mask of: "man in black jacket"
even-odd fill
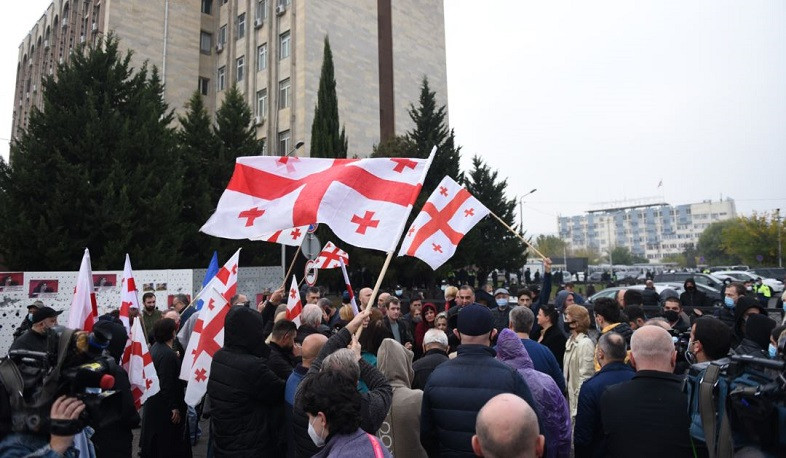
[[[495,358],[496,353],[490,346],[496,332],[493,326],[493,316],[487,307],[476,303],[464,307],[458,315],[457,326],[454,331],[461,341],[456,358],[440,364],[431,374],[424,390],[421,409],[420,437],[421,443],[429,456],[474,456],[471,440],[475,432],[475,423],[478,412],[491,398],[501,393],[511,393],[523,398],[531,407],[535,406],[529,387],[516,371]]]
[[[270,350],[261,338],[264,328],[263,318],[258,312],[244,306],[235,306],[230,309],[225,320],[225,338],[224,347],[216,352],[213,358],[207,392],[211,406],[211,431],[214,441],[214,455],[218,457],[227,456],[238,457],[245,456],[253,457],[282,456],[284,439],[280,427],[283,417],[283,399],[285,382],[269,369],[267,364]]]
[[[424,389],[427,381],[432,372],[441,364],[449,359],[447,354],[448,346],[448,340],[446,334],[442,331],[433,327],[427,331],[423,340],[423,346],[424,356],[413,363],[414,376],[412,384],[412,389]]]
[[[297,327],[294,322],[287,320],[280,320],[274,324],[269,345],[270,349],[270,354],[268,358],[268,366],[280,379],[287,380],[294,369],[297,362],[300,351],[300,345],[295,344],[295,337],[297,333]]]
[[[414,340],[410,331],[408,323],[401,319],[401,309],[400,300],[394,296],[390,296],[387,301],[387,315],[383,318],[385,325],[391,332],[393,334],[393,338],[409,350],[411,350]]]
[[[662,327],[646,325],[636,331],[631,338],[631,362],[637,371],[632,380],[609,387],[601,397],[600,409],[607,450],[602,456],[619,457],[635,456],[640,457],[693,457],[689,433],[690,421],[687,396],[681,391],[684,377],[672,374],[676,363],[676,351],[670,334]]]

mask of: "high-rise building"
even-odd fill
[[[226,90],[234,84],[241,90],[253,112],[258,137],[266,139],[266,154],[286,154],[299,140],[309,144],[323,55],[324,38],[328,36],[333,53],[340,122],[346,126],[350,155],[367,156],[381,139],[410,130],[412,123],[407,112],[411,103],[417,105],[422,78],[426,76],[439,104],[447,104],[444,14],[441,0],[54,0],[19,47],[12,136],[25,127],[32,106],[42,107],[41,82],[46,75],[56,75],[58,64],[67,62],[80,43],[95,43],[99,36],[112,32],[119,38],[121,48],[133,50],[132,64],[138,68],[145,61],[157,67],[165,84],[165,97],[170,107],[183,114],[185,103],[196,89],[201,91],[212,114],[221,103]]]
[[[665,255],[682,253],[689,247],[696,247],[700,236],[706,227],[715,222],[731,219],[737,217],[734,200],[728,198],[721,201],[714,202],[709,200],[697,203],[672,206],[665,203],[655,203],[613,207],[589,211],[584,215],[580,215],[558,218],[559,237],[570,244],[571,249],[593,249],[603,254],[618,246],[626,247],[634,254],[644,257],[653,262],[660,262]]]

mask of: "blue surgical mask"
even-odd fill
[[[501,307],[506,307],[508,304],[508,299],[506,298],[500,298],[495,300],[497,305]]]
[[[724,305],[729,308],[733,308],[735,304],[732,298],[728,296],[725,296],[724,301]]]
[[[777,354],[777,350],[776,346],[771,343],[770,343],[768,347],[768,349],[769,357],[772,359],[776,358]]]
[[[27,318],[31,323],[33,319],[33,313],[28,313]]]

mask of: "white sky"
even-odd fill
[[[735,199],[739,213],[786,208],[786,11],[786,2],[779,0],[704,0],[570,1],[498,0],[480,3],[475,0],[445,0],[450,122],[463,149],[465,170],[473,154],[479,154],[509,180],[509,198],[537,187],[538,191],[524,200],[525,229],[531,234],[556,233],[556,215],[572,215],[597,206],[599,202],[660,196],[673,205],[729,196]],[[51,1],[25,0],[14,4],[0,19],[0,152],[7,159],[18,46]]]

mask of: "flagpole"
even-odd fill
[[[546,259],[546,256],[545,256],[533,246],[516,231],[512,228],[504,221],[498,216],[494,213],[490,211],[489,214],[499,221],[502,225],[523,242],[524,242],[527,247],[531,249],[539,256],[543,259]]]
[[[406,227],[407,221],[412,211],[411,207],[405,218],[402,218],[395,242],[388,253],[368,302],[367,308],[372,306],[393,256]],[[423,184],[437,150],[436,144],[432,149],[421,176],[420,183]],[[414,207],[415,200],[422,189],[422,184],[412,201],[413,203],[412,207]],[[362,325],[357,331],[356,336],[359,338],[362,332]]]
[[[301,245],[299,245],[295,253],[288,269],[284,277],[283,283],[281,287],[281,289],[285,289],[287,279],[292,271],[293,268],[298,255],[301,251],[302,246],[302,242],[301,240]]]

